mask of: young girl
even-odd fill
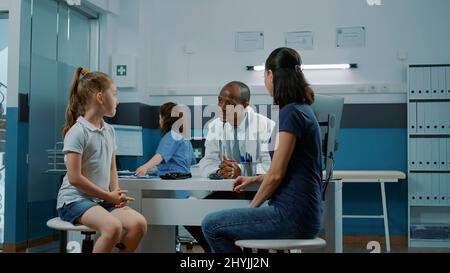
[[[93,253],[100,253],[111,252],[116,244],[121,243],[124,248],[121,252],[134,252],[147,230],[147,223],[144,217],[125,205],[134,199],[127,196],[127,192],[119,188],[115,157],[115,135],[113,127],[103,121],[104,116],[111,117],[115,115],[118,102],[116,95],[116,88],[111,78],[105,74],[98,72],[89,72],[85,69],[77,68],[72,80],[70,96],[66,113],[66,123],[63,129],[65,161],[68,170],[58,194],[57,203],[58,214],[62,220],[77,224],[82,224],[90,227],[100,232],[100,236],[95,243]]]
[[[265,63],[265,85],[269,93],[274,99],[274,103],[280,107],[279,120],[279,131],[277,135],[278,146],[274,153],[271,165],[267,174],[256,177],[237,177],[233,188],[237,192],[254,183],[261,183],[259,188],[249,208],[244,208],[217,212],[207,215],[203,221],[202,228],[208,242],[214,252],[241,252],[240,248],[234,245],[236,240],[247,239],[283,239],[302,238],[307,239],[314,238],[319,231],[322,213],[321,206],[322,181],[321,146],[321,137],[319,124],[310,106],[314,101],[314,93],[307,82],[301,69],[301,60],[299,55],[295,50],[288,48],[279,48],[272,52]],[[267,199],[271,199],[268,206],[261,206]]]
[[[148,170],[157,166],[158,170],[158,176],[163,176],[170,173],[175,173],[183,175],[187,178],[190,176],[190,166],[196,164],[196,161],[191,142],[183,135],[185,133],[182,125],[179,129],[174,127],[179,121],[181,117],[173,117],[172,112],[176,113],[177,104],[170,102],[161,106],[160,111],[159,124],[163,135],[155,154],[148,162],[138,168],[135,172],[137,176],[141,176],[146,175]]]

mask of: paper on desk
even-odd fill
[[[120,175],[117,177],[121,178],[134,179],[146,179],[157,178],[157,176],[153,175],[138,176],[134,175]]]

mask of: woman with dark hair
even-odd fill
[[[202,228],[206,238],[213,251],[222,253],[241,252],[241,249],[233,243],[238,240],[253,239],[310,239],[315,237],[320,230],[322,213],[321,202],[322,183],[321,142],[320,127],[310,106],[314,101],[314,93],[307,82],[301,69],[301,60],[299,55],[295,50],[288,48],[279,48],[272,52],[266,61],[265,72],[265,85],[269,93],[274,99],[274,103],[280,106],[279,121],[279,131],[276,136],[277,147],[274,152],[271,165],[267,174],[255,177],[238,177],[235,182],[233,190],[238,192],[253,183],[262,183],[248,208],[232,209],[212,213],[206,216],[202,223]],[[267,199],[271,199],[268,206],[261,206]]]
[[[160,106],[160,117],[159,121],[161,132],[163,136],[161,140],[154,156],[146,163],[138,168],[135,173],[138,176],[145,176],[150,168],[158,167],[158,176],[164,176],[168,174],[178,174],[182,177],[190,177],[190,166],[196,164],[196,161],[191,142],[184,137],[183,122],[183,117],[182,112],[177,110],[177,104],[170,102]]]

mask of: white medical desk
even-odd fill
[[[233,180],[211,180],[204,178],[195,178],[184,180],[162,180],[158,178],[150,179],[134,179],[122,178],[120,182],[120,187],[129,191],[129,195],[137,199],[129,205],[143,214],[149,223],[148,235],[142,242],[140,251],[145,252],[157,252],[162,253],[175,252],[175,227],[179,225],[199,225],[206,214],[223,209],[245,207],[249,204],[249,200],[190,199],[175,199],[175,191],[232,191]],[[372,182],[381,183],[384,193],[384,182],[397,182],[405,177],[405,173],[393,171],[334,171],[334,178],[327,188],[324,221],[324,238],[327,242],[326,252],[342,253],[342,183],[349,182]],[[250,191],[257,191],[258,184],[246,189]],[[383,212],[387,220],[387,211]],[[385,210],[385,197],[383,200]]]

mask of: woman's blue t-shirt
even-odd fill
[[[191,172],[190,169],[191,165],[196,164],[196,159],[194,154],[192,145],[190,141],[185,139],[182,135],[174,131],[170,131],[163,136],[156,151],[156,153],[161,155],[164,161],[157,166],[158,170],[158,176],[164,175],[168,173],[182,173],[186,174]]]
[[[319,125],[313,111],[309,105],[293,103],[286,106],[281,109],[279,115],[279,132],[288,132],[296,136],[296,144],[288,165],[284,179],[282,183],[272,197],[270,204],[280,208],[295,220],[298,221],[301,226],[314,229],[319,229],[321,224],[322,210],[321,204],[322,200],[322,155],[321,134]]]

